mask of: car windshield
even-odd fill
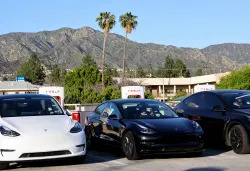
[[[123,114],[123,117],[126,119],[154,119],[167,118],[178,117],[178,115],[171,109],[166,104],[158,102],[130,102],[126,103],[123,103],[119,104],[119,106]]]
[[[14,117],[31,116],[50,115],[64,115],[63,111],[62,110],[56,101],[52,98],[15,98],[9,99],[11,98],[7,98],[5,99],[1,99],[0,102],[0,113],[1,117]]]
[[[233,93],[223,94],[223,100],[224,98],[228,106],[232,107],[234,109],[250,109],[250,94],[245,94]]]

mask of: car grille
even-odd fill
[[[158,140],[156,143],[163,144],[178,144],[192,142],[197,142],[198,140],[196,136],[191,134],[187,134],[185,135],[174,135],[166,137],[164,137]]]
[[[29,153],[25,153],[20,156],[20,158],[26,158],[41,157],[56,156],[71,154],[71,152],[67,150],[63,150],[65,151],[55,151],[45,152]]]

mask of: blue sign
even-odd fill
[[[23,76],[17,76],[16,79],[16,81],[25,81],[25,77]]]

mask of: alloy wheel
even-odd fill
[[[243,147],[243,140],[241,132],[239,129],[233,129],[230,136],[231,142],[232,147],[234,151],[239,153],[242,149]]]

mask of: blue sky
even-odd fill
[[[250,43],[250,0],[0,0],[0,34],[12,32],[33,32],[45,30],[54,30],[63,27],[79,28],[85,26],[89,26],[95,29],[99,29],[95,19],[100,12],[109,11],[116,15],[117,19],[120,15],[129,11],[138,16],[138,28],[128,37],[138,42],[147,43],[153,43],[178,46],[179,47],[191,47],[202,48],[209,45],[229,42],[242,43]],[[124,31],[120,26],[118,21],[116,26],[111,32],[124,35]]]

